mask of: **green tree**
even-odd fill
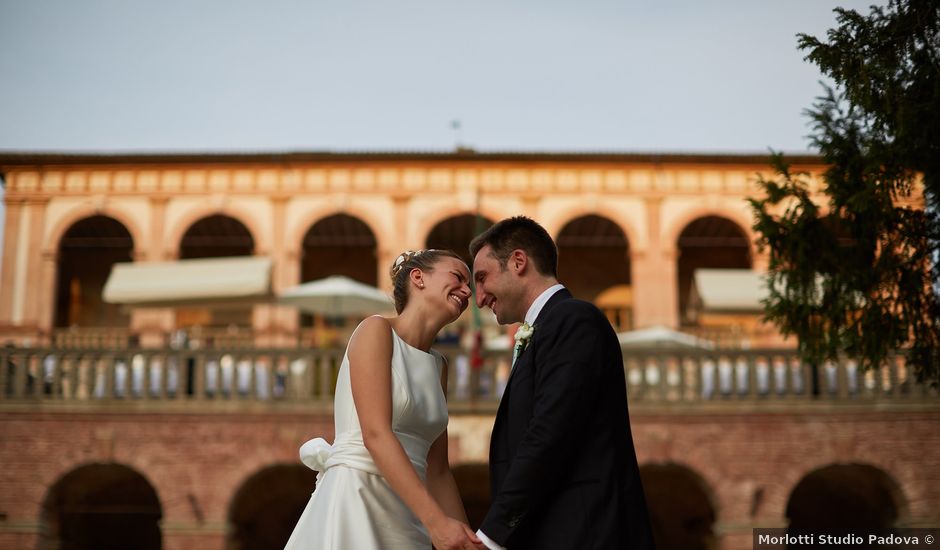
[[[785,333],[796,336],[801,357],[814,365],[843,354],[858,358],[862,368],[880,365],[896,350],[904,349],[920,381],[940,382],[940,267],[937,260],[940,249],[940,2],[891,0],[886,7],[872,6],[867,16],[852,10],[836,9],[838,26],[829,30],[825,41],[803,34],[798,36],[799,48],[834,82],[807,112],[812,122],[812,143],[827,165],[821,189],[812,189],[805,174],[792,173],[782,155],[773,155],[776,176],[758,180],[763,196],[751,199],[759,247],[769,250],[769,296],[765,303],[768,318]]]

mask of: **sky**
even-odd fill
[[[0,150],[139,151],[446,150],[459,143],[484,151],[562,151],[763,152],[769,147],[793,152],[808,149],[806,118],[801,113],[820,92],[820,72],[796,49],[796,33],[820,35],[835,24],[835,5],[867,11],[868,2],[814,0],[754,1],[506,0],[297,1],[183,0],[0,0]],[[459,134],[452,129],[452,120],[460,120]]]
[[[460,145],[483,151],[752,152],[809,150],[806,109],[821,92],[821,74],[797,49],[797,32],[821,36],[835,24],[834,6],[866,11],[873,1],[825,0],[666,0],[641,2],[633,0],[479,0],[467,3],[448,0],[159,0],[0,0],[0,151],[50,152],[446,151]]]

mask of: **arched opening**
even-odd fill
[[[73,469],[50,488],[41,509],[39,550],[123,550],[129,548],[144,550],[158,550],[162,545],[159,523],[162,516],[161,506],[155,490],[143,476],[128,467],[117,464],[92,464]]]
[[[216,258],[252,255],[255,247],[254,238],[243,223],[229,216],[218,214],[205,217],[193,223],[185,232],[179,245],[179,259]],[[238,341],[250,341],[252,312],[252,305],[243,303],[206,306],[179,307],[176,311],[176,326],[186,331],[189,343],[200,342],[200,345],[210,345],[213,340]]]
[[[341,275],[372,286],[378,286],[377,238],[367,224],[358,218],[345,214],[335,214],[315,222],[305,234],[302,245],[301,272],[301,282],[308,282],[336,275]],[[300,313],[300,324],[303,342],[307,345],[318,346],[334,346],[343,341],[345,332],[350,329],[345,318]]]
[[[659,550],[707,550],[716,547],[713,525],[716,518],[716,513],[709,495],[710,491],[704,482],[695,472],[677,464],[649,464],[640,467],[640,473],[647,501],[656,545]]]
[[[578,298],[597,302],[602,293],[614,287],[621,289],[604,296],[605,311],[618,330],[629,330],[632,326],[631,268],[628,240],[623,230],[614,222],[607,218],[596,215],[586,215],[573,220],[566,224],[559,233],[557,240],[559,255],[558,277]]]
[[[128,327],[130,315],[118,305],[105,303],[102,298],[102,291],[115,263],[132,261],[133,239],[124,225],[111,217],[96,215],[78,221],[66,231],[58,246],[57,285],[55,307],[55,327]]]
[[[491,502],[489,468],[487,464],[464,464],[452,468],[452,472],[465,508],[471,528],[475,530],[480,526],[489,508]]]
[[[706,216],[697,219],[686,226],[680,234],[677,244],[678,252],[679,318],[683,325],[688,325],[693,323],[688,310],[693,277],[696,269],[711,268],[750,269],[752,264],[747,233],[734,222],[726,218],[718,216]]]
[[[302,465],[276,465],[265,468],[248,478],[237,491],[230,506],[229,519],[231,526],[226,546],[227,550],[262,550],[284,547],[311,496],[316,484],[316,472]]]
[[[179,259],[210,258],[252,255],[255,245],[254,240],[250,232],[243,223],[227,215],[218,214],[205,217],[193,223],[185,232],[180,242]]]
[[[788,501],[786,512],[790,528],[806,530],[829,529],[851,529],[874,530],[892,527],[900,516],[900,509],[904,501],[900,489],[894,480],[883,471],[870,465],[858,464],[842,464],[827,466],[816,470],[803,477],[793,490]]]
[[[342,275],[372,286],[378,286],[377,242],[374,234],[367,224],[355,217],[345,214],[336,214],[320,220],[313,224],[304,236],[301,269],[301,280],[305,282],[319,279],[334,275]]]
[[[445,219],[436,224],[429,233],[426,239],[426,248],[443,249],[448,249],[457,253],[472,268],[472,259],[469,254],[469,246],[472,239],[493,225],[492,221],[484,217],[471,214],[463,214]]]

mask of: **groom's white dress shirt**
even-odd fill
[[[549,299],[557,292],[565,288],[562,284],[555,284],[541,293],[532,304],[525,315],[524,322],[530,325],[533,325],[539,314]],[[506,550],[506,548],[496,543],[487,536],[479,529],[476,533],[485,546],[492,550]]]

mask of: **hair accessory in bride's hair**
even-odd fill
[[[394,263],[392,268],[391,273],[394,278],[401,271],[401,267],[408,259],[410,254],[413,254],[413,251],[405,251],[400,254],[396,259]]]
[[[402,252],[397,258],[394,263],[391,272],[392,278],[396,277],[406,263],[418,256],[426,252],[426,248],[425,250],[412,251],[410,250]]]

